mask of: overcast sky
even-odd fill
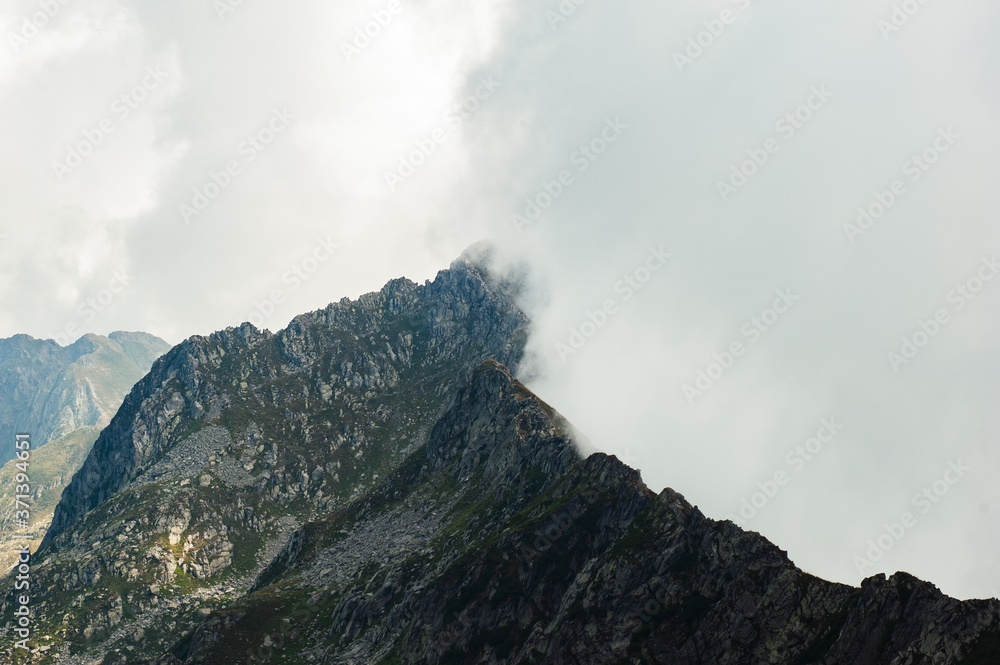
[[[380,288],[390,278],[429,279],[474,241],[492,237],[510,256],[533,266],[531,387],[574,422],[594,445],[637,467],[654,490],[673,486],[711,517],[732,519],[771,538],[808,572],[854,584],[872,573],[907,570],[962,598],[996,595],[1000,516],[998,409],[1000,279],[994,279],[998,236],[1000,7],[986,0],[918,3],[914,0],[585,2],[547,0],[314,2],[1,0],[0,10],[0,337],[20,333],[69,341],[84,332],[143,329],[173,342],[249,320],[276,331],[296,314]]]

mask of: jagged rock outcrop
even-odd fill
[[[403,279],[391,281],[380,292],[364,295],[356,303],[345,299],[321,311],[299,317],[277,335],[258,330],[250,324],[183,342],[162,358],[135,387],[64,494],[45,540],[50,541],[126,485],[188,433],[209,422],[248,423],[258,414],[281,410],[292,430],[301,429],[307,440],[316,433],[307,416],[329,410],[334,405],[363,413],[376,396],[383,397],[400,385],[400,373],[445,375],[429,387],[439,399],[458,379],[446,371],[490,356],[515,364],[523,352],[527,321],[499,281],[487,286],[485,269],[461,259],[423,287]],[[275,384],[286,380],[302,392],[278,394]],[[388,404],[379,402],[374,418],[386,422]],[[356,446],[364,446],[364,429],[351,432]],[[332,423],[325,421],[314,426],[327,430]],[[418,414],[403,413],[400,417],[411,420]],[[407,392],[418,387],[406,384]],[[427,383],[422,375],[415,381]],[[338,444],[348,435],[340,434]]]

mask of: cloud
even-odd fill
[[[985,2],[923,5],[893,32],[893,2],[806,5],[789,1],[603,5],[509,0],[469,5],[446,0],[339,5],[243,3],[220,17],[211,1],[165,7],[151,1],[68,4],[19,52],[0,50],[1,94],[19,101],[0,110],[4,189],[0,334],[54,335],[122,267],[135,281],[84,329],[144,329],[175,341],[254,318],[276,330],[297,313],[378,288],[391,277],[428,278],[483,236],[532,265],[533,387],[575,423],[597,447],[630,458],[655,490],[670,485],[721,519],[780,471],[795,471],[785,457],[813,437],[823,418],[837,417],[844,429],[745,525],[774,539],[810,572],[855,584],[860,578],[854,558],[894,520],[958,457],[974,468],[876,566],[913,571],[959,596],[986,594],[999,583],[991,569],[998,498],[989,477],[996,466],[997,281],[986,283],[972,300],[955,294],[998,249],[992,183],[997,179],[996,46],[990,32],[1000,10]],[[61,182],[52,167],[158,65],[169,75]],[[893,367],[889,359],[943,308],[950,319],[907,363]],[[38,5],[10,1],[0,8],[5,35]],[[197,192],[215,194],[200,213],[185,222],[180,205],[194,205]],[[663,246],[671,259],[645,279],[650,250]],[[786,313],[772,312],[779,290],[798,298]],[[877,212],[887,210],[855,234],[861,209]],[[568,355],[557,350],[588,330],[594,333]],[[295,116],[280,133],[270,125],[277,112]],[[702,372],[712,385],[690,400]],[[735,342],[744,352],[726,360]]]

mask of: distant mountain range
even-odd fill
[[[38,447],[85,427],[103,427],[107,425],[134,384],[148,372],[154,360],[171,348],[164,340],[145,333],[115,332],[106,337],[86,334],[70,346],[64,347],[51,340],[38,340],[23,334],[0,340],[0,464],[14,457],[14,435],[20,433],[31,433],[33,445]]]
[[[797,569],[783,551],[757,534],[708,518],[673,490],[649,491],[637,471],[602,453],[582,457],[571,425],[516,378],[531,324],[517,305],[519,281],[492,272],[487,249],[478,246],[422,286],[400,278],[373,293],[298,317],[276,335],[246,324],[204,337],[192,337],[162,356],[132,390],[61,496],[45,540],[31,559],[31,651],[18,650],[10,624],[0,630],[0,662],[121,665],[342,664],[373,665],[980,665],[999,662],[1000,600],[959,602],[905,573],[872,576],[858,588],[824,581]],[[13,617],[22,600],[12,591],[0,601],[0,617]]]
[[[15,533],[31,535],[30,546],[37,546],[47,530],[62,491],[82,464],[101,430],[109,423],[133,385],[148,372],[154,360],[171,348],[165,341],[144,333],[116,332],[108,336],[86,335],[65,348],[50,340],[38,340],[25,335],[0,340],[0,483],[4,498],[0,505],[0,570],[7,571],[16,559]],[[32,448],[29,466],[31,519],[27,530],[16,528],[13,498],[15,484],[14,438],[16,433],[30,433]]]

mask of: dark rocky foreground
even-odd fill
[[[817,579],[796,569],[785,553],[757,534],[708,518],[673,491],[650,492],[635,471],[603,453],[581,458],[564,419],[515,379],[528,323],[514,302],[517,283],[498,279],[470,255],[423,287],[400,279],[376,293],[301,317],[275,336],[246,326],[204,338],[194,338],[174,349],[136,386],[63,496],[45,543],[32,561],[35,653],[13,652],[11,634],[2,637],[2,662],[190,664],[275,663],[454,664],[474,663],[631,664],[1000,664],[1000,601],[956,601],[907,574],[870,578],[858,589]],[[0,611],[11,617],[14,598],[8,594]]]

